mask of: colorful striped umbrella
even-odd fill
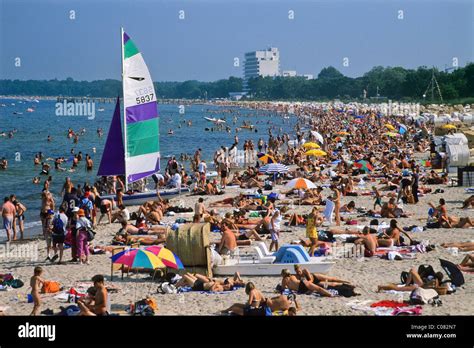
[[[392,132],[388,132],[384,133],[384,134],[390,137],[395,137],[400,136],[400,134]]]
[[[257,156],[258,160],[259,160],[266,164],[271,163],[276,163],[276,160],[271,156],[267,154],[262,153],[258,155]]]
[[[368,161],[364,160],[359,160],[354,163],[354,166],[360,169],[364,169],[366,171],[373,171],[374,169],[373,167]]]
[[[312,149],[314,150],[311,150],[305,153],[305,155],[311,156],[315,156],[319,157],[320,156],[326,156],[327,154],[327,153],[321,150],[317,149]]]
[[[287,189],[288,188],[297,189],[312,189],[316,188],[316,185],[312,182],[306,179],[302,178],[295,178],[286,184]]]
[[[309,142],[304,144],[303,143],[303,148],[308,149],[319,149],[320,147],[321,146],[313,142]]]
[[[176,269],[184,269],[184,267],[181,261],[177,255],[176,255],[170,250],[164,247],[158,245],[154,245],[152,246],[146,247],[145,250],[150,252],[157,256],[163,263],[165,265],[168,267]]]
[[[273,163],[260,167],[259,172],[262,173],[285,173],[289,171],[289,168],[286,166],[282,164],[278,163]]]
[[[164,268],[167,266],[156,256],[152,252],[137,248],[132,248],[123,251],[111,257],[112,263],[121,264],[125,265],[131,268],[144,268],[149,269]]]

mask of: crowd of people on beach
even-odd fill
[[[421,160],[420,154],[430,151],[432,141],[429,125],[411,120],[402,120],[393,116],[381,116],[372,110],[326,109],[302,105],[293,107],[291,114],[298,120],[293,130],[274,134],[269,126],[267,142],[261,137],[255,146],[251,139],[243,142],[243,151],[254,154],[244,167],[236,168],[230,153],[240,145],[237,135],[230,147],[222,146],[215,152],[211,163],[207,163],[200,148],[189,159],[189,170],[174,157],[169,158],[164,171],[152,176],[157,196],[133,210],[125,206],[122,198],[134,190],[143,191],[149,182],[142,180],[133,184],[126,193],[125,178],[121,176],[103,177],[93,184],[74,185],[72,179],[66,178],[57,203],[49,187],[51,169],[47,161],[54,161],[56,170],[63,170],[64,158],[45,159],[41,152],[35,156],[34,164],[41,166],[41,175],[47,176],[41,196],[40,215],[47,253],[46,261],[64,264],[64,244],[70,247],[71,261],[88,265],[93,247],[94,229],[105,219],[108,224],[121,224],[110,245],[150,245],[165,244],[171,227],[163,224],[163,217],[170,213],[193,212],[193,223],[205,222],[210,224],[212,231],[220,232],[220,239],[215,241],[217,253],[227,258],[238,254],[238,249],[259,242],[269,243],[269,251],[278,251],[286,220],[289,226],[305,226],[305,233],[297,243],[304,246],[311,257],[329,248],[337,235],[345,235],[347,244],[363,247],[365,257],[376,257],[383,248],[421,247],[409,231],[421,226],[402,227],[401,220],[412,215],[410,205],[422,204],[419,199],[429,194],[444,194],[443,189],[432,189],[435,184],[448,189],[449,177],[446,171],[440,173]],[[310,274],[303,266],[294,268],[294,274],[284,269],[279,289],[281,296],[265,298],[252,282],[243,282],[239,275],[221,282],[203,275],[186,273],[176,282],[176,287],[189,287],[194,291],[228,291],[242,285],[249,298],[246,304],[237,303],[222,311],[239,315],[264,315],[268,311],[294,315],[299,308],[294,294],[316,293],[324,297],[334,297],[334,291],[355,297],[355,285],[348,281],[321,274]],[[427,202],[428,217],[424,228],[474,228],[471,210],[474,206],[474,196],[470,196],[458,207],[469,213],[464,216],[456,216],[448,211],[445,198],[439,198],[438,203]],[[25,206],[12,194],[4,199],[2,215],[9,242],[16,239],[17,224],[22,239]],[[443,288],[443,277],[439,272],[425,276],[413,267],[401,287],[395,284],[381,285],[377,290],[413,290],[418,287]],[[158,195],[161,188],[179,188],[189,186],[191,195],[199,196],[194,209],[175,205]],[[73,170],[83,159],[87,170],[94,170],[90,155],[71,152]],[[306,179],[314,188],[296,189],[279,186],[295,178]],[[261,167],[267,163],[284,164],[290,169],[274,173],[261,172]],[[474,251],[472,242],[446,243],[439,247],[454,248],[464,251]],[[290,114],[287,105],[260,105],[281,116]],[[469,254],[460,263],[459,270],[473,271],[473,255]],[[373,206],[366,208],[358,205],[357,196],[373,197]],[[349,216],[356,215],[371,223],[356,227]],[[41,269],[35,269],[34,290],[41,279]],[[308,154],[308,143],[321,151],[318,155]],[[295,206],[307,207],[307,215],[293,211]],[[235,190],[235,194],[219,200],[216,196]],[[423,251],[434,250],[435,245],[423,245]],[[394,260],[405,259],[403,253],[396,253]],[[342,197],[351,197],[350,203],[342,204]],[[206,205],[204,196],[212,197],[212,201]],[[228,210],[222,217],[218,212],[222,209]],[[79,137],[70,130],[68,137]],[[112,194],[114,198],[102,198]],[[215,169],[211,176],[210,166]]]

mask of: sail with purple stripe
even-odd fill
[[[142,55],[128,35],[124,31],[123,36],[123,81],[125,124],[125,161],[127,182],[130,183],[153,174],[160,170],[159,127],[159,119],[157,108],[156,95],[151,77]]]
[[[112,176],[125,174],[124,145],[122,137],[122,133],[120,109],[120,101],[117,97],[117,102],[110,127],[101,161],[97,175],[102,176]]]

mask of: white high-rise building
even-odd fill
[[[266,50],[249,52],[245,54],[244,71],[244,91],[248,91],[248,79],[260,76],[264,77],[269,76],[277,76],[280,74],[279,71],[279,53],[278,48],[271,47]]]

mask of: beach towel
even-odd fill
[[[333,215],[335,207],[335,203],[332,200],[326,199],[326,203],[325,210],[323,214],[325,218],[326,221],[330,223],[328,224],[332,224],[333,220]]]
[[[182,287],[178,288],[178,293],[185,293],[190,292],[204,294],[227,294],[238,289],[240,287],[234,287],[232,290],[228,291],[217,292],[211,291],[194,291],[193,292],[192,287],[186,286],[184,287]]]
[[[408,307],[409,305],[409,304],[404,302],[400,302],[389,300],[383,300],[371,304],[370,307],[374,308],[377,307],[386,307],[393,308]]]

